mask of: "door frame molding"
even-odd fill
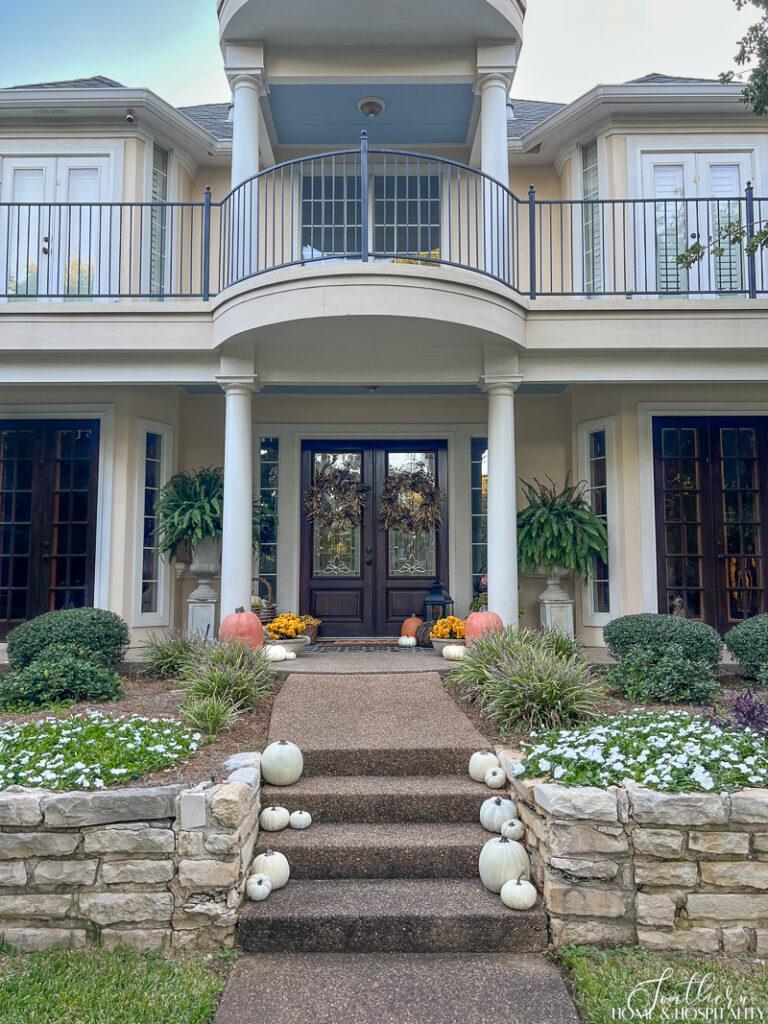
[[[114,469],[115,409],[114,404],[40,404],[18,405],[0,404],[0,420],[96,420],[100,423],[97,493],[97,505],[94,574],[94,607],[109,609],[110,576],[110,552],[112,513],[112,486]]]
[[[653,417],[680,416],[737,416],[768,417],[768,402],[730,402],[704,401],[682,402],[641,402],[637,404],[638,426],[638,454],[642,596],[642,611],[658,612],[657,553],[657,535],[655,517],[655,496],[653,462]]]

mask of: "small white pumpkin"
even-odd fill
[[[443,658],[450,661],[458,661],[463,659],[465,655],[466,649],[464,646],[457,644],[453,644],[444,646],[442,653]]]
[[[491,751],[476,751],[470,758],[469,763],[469,775],[474,781],[483,782],[488,771],[499,766],[499,761],[495,754]]]
[[[511,799],[496,796],[487,798],[480,807],[480,824],[490,832],[501,833],[503,824],[517,815],[517,807]]]
[[[524,838],[525,832],[525,827],[519,819],[512,818],[503,823],[500,830],[502,835],[511,840],[520,841]]]
[[[524,847],[518,842],[499,836],[488,840],[481,851],[478,863],[480,878],[484,886],[492,892],[499,893],[504,884],[511,879],[530,878],[530,860]]]
[[[261,758],[261,773],[264,780],[270,784],[280,786],[292,785],[300,779],[303,769],[303,757],[301,751],[297,745],[284,739],[269,744],[264,751]]]
[[[266,899],[272,891],[273,885],[271,880],[266,874],[260,873],[255,873],[250,876],[246,884],[246,894],[251,900],[258,901]]]
[[[264,655],[269,662],[277,662],[286,660],[288,651],[287,653],[285,646],[274,644],[268,644],[263,647]]]
[[[254,873],[266,875],[271,882],[273,890],[281,888],[288,882],[290,875],[290,867],[287,858],[279,851],[268,850],[255,858],[253,864]]]
[[[297,652],[290,650],[286,650],[285,656],[284,660],[289,661],[296,660],[297,656]]]
[[[507,782],[506,772],[500,767],[494,767],[487,772],[484,778],[484,782],[489,788],[496,789],[503,788]]]
[[[286,808],[278,806],[270,806],[261,811],[259,821],[260,825],[265,831],[276,832],[282,830],[288,826],[290,819],[290,813]]]
[[[500,893],[502,902],[511,909],[524,910],[532,908],[537,902],[537,891],[530,881],[523,879],[521,874],[518,878],[507,881],[502,887]]]
[[[302,830],[307,828],[311,825],[312,821],[311,815],[307,811],[301,810],[296,810],[290,816],[290,827],[295,829]]]
[[[411,636],[400,636],[397,642],[399,647],[406,648],[416,648],[416,638]]]

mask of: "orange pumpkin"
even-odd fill
[[[254,648],[262,647],[264,640],[263,628],[259,617],[251,611],[247,611],[242,607],[238,607],[235,612],[224,618],[220,625],[219,634],[220,640],[233,641],[238,641]]]
[[[503,627],[503,621],[495,612],[483,611],[481,612],[474,612],[469,615],[465,623],[465,638],[468,643],[471,639],[480,638],[486,634],[499,632]]]
[[[422,624],[422,620],[414,612],[411,617],[405,619],[402,625],[400,635],[404,637],[416,637],[416,632]]]

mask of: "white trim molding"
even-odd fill
[[[653,417],[661,416],[768,416],[768,402],[680,402],[638,402],[638,453],[640,533],[643,611],[658,612],[657,563],[657,544],[655,514],[655,499],[653,453]]]
[[[133,627],[151,627],[168,626],[170,622],[171,567],[167,559],[158,554],[157,609],[153,612],[142,612],[143,552],[143,526],[145,495],[146,439],[149,433],[161,436],[160,488],[167,483],[173,471],[174,461],[174,429],[172,425],[140,418],[137,422],[137,451],[135,471],[136,497],[134,552],[131,586],[132,599],[131,604]]]
[[[115,436],[115,408],[113,404],[2,404],[0,408],[0,419],[58,420],[81,419],[98,420],[100,425],[97,494],[97,508],[94,577],[94,607],[109,609],[110,584],[110,563]]]
[[[609,612],[597,612],[594,607],[594,594],[591,582],[581,580],[581,591],[582,625],[586,627],[602,627],[620,615],[620,584],[619,531],[620,523],[618,474],[616,460],[616,434],[615,417],[613,415],[577,424],[577,460],[579,479],[589,483],[589,436],[602,430],[605,435],[606,463],[606,484],[609,580]]]

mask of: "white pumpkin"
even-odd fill
[[[287,653],[285,646],[274,644],[267,644],[262,649],[267,660],[271,662],[277,662],[286,660],[288,651]]]
[[[253,865],[254,873],[266,875],[271,882],[273,890],[281,888],[288,882],[290,875],[290,869],[288,860],[280,851],[267,850],[266,852],[257,856],[254,860]]]
[[[297,656],[297,652],[290,650],[286,650],[285,656],[284,660],[289,661],[296,660]]]
[[[261,828],[267,831],[274,832],[282,830],[288,826],[290,819],[290,813],[286,808],[278,806],[271,806],[262,810],[259,821]]]
[[[505,822],[517,815],[517,807],[511,799],[496,796],[490,797],[483,802],[480,811],[480,824],[490,832],[500,833]]]
[[[399,647],[406,648],[416,648],[416,638],[411,636],[400,636],[397,642]]]
[[[525,828],[522,822],[518,819],[513,818],[503,823],[500,830],[502,835],[511,840],[520,841],[524,838],[525,832]]]
[[[503,788],[507,782],[506,772],[500,767],[494,767],[487,772],[484,778],[484,782],[489,788],[496,789]]]
[[[300,779],[303,769],[303,757],[301,751],[297,745],[284,739],[269,744],[264,751],[261,758],[261,773],[264,780],[270,784],[280,786],[292,785]]]
[[[499,893],[504,884],[511,879],[516,879],[521,877],[530,878],[530,861],[525,848],[518,842],[499,836],[488,840],[481,851],[478,863],[480,878],[484,886],[492,892]]]
[[[295,829],[302,830],[307,828],[311,825],[312,821],[311,815],[307,811],[301,810],[296,810],[290,816],[290,827]]]
[[[488,771],[499,766],[499,761],[495,754],[491,751],[476,751],[470,758],[469,763],[469,775],[474,781],[483,782]]]
[[[511,909],[524,910],[532,908],[537,902],[537,891],[531,882],[520,877],[509,880],[502,887],[500,893],[502,902]]]
[[[246,884],[246,894],[251,900],[258,901],[266,899],[272,891],[273,885],[271,879],[265,874],[261,873],[251,874]]]
[[[450,661],[458,661],[463,659],[465,655],[466,649],[463,645],[453,644],[444,646],[442,653],[443,658]]]

